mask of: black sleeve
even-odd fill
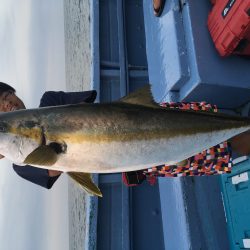
[[[65,92],[59,91],[57,92],[53,91],[49,91],[45,92],[41,99],[40,103],[40,107],[52,106],[56,106],[70,104],[76,104],[82,102],[91,103],[95,101],[97,93],[95,90],[90,90],[92,91],[76,92]]]
[[[70,104],[76,104],[81,102],[85,102],[89,103],[94,102],[97,94],[95,90],[91,91],[79,92],[67,92],[58,91],[60,92],[51,91],[45,92],[41,99],[40,103],[40,107],[52,106],[56,106]],[[49,177],[47,169],[42,169],[27,165],[25,166],[20,166],[13,164],[13,168],[16,173],[23,178],[31,182],[41,186],[45,188],[50,189],[58,178],[60,176],[53,177]]]
[[[18,175],[23,178],[33,183],[41,186],[45,188],[50,189],[58,178],[59,178],[59,176],[53,177],[48,176],[48,170],[46,169],[42,169],[27,165],[23,166],[20,166],[13,164],[13,168]]]

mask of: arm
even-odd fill
[[[48,171],[45,169],[36,168],[28,165],[22,166],[20,166],[13,164],[13,168],[16,173],[21,177],[33,183],[41,186],[45,188],[50,189],[58,178],[59,178],[60,175],[54,176],[55,177],[51,177],[48,175]]]
[[[45,92],[41,99],[40,103],[40,107],[50,106],[54,106],[70,104],[75,104],[83,102],[90,103],[94,102],[96,98],[97,92],[94,90],[90,90],[92,91],[76,92],[68,92],[58,91],[60,92],[51,91]]]
[[[250,131],[249,131],[242,133],[238,135],[237,135],[229,140],[230,144],[231,142],[232,151],[238,154],[239,155],[249,155],[250,153],[250,147],[249,143],[250,139]]]

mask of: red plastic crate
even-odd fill
[[[210,0],[214,5],[208,17],[208,27],[212,38],[216,48],[221,56],[227,56],[231,54],[250,55],[250,0]]]

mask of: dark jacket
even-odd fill
[[[91,91],[79,92],[61,92],[63,91],[57,92],[51,91],[45,92],[40,101],[39,107],[54,106],[64,105],[69,104],[76,104],[81,102],[85,102],[90,103],[94,102],[97,94],[95,90]],[[24,166],[20,166],[13,164],[13,168],[18,175],[27,180],[31,182],[46,188],[50,189],[58,178],[60,176],[53,177],[48,176],[48,170],[39,168],[33,167],[29,165]]]

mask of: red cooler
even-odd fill
[[[213,7],[209,14],[208,21],[208,27],[214,43],[216,48],[221,56],[227,56],[231,54],[246,55],[250,55],[250,0],[211,0]]]

